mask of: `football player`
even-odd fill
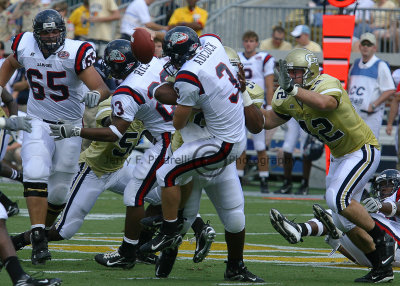
[[[126,186],[124,192],[124,202],[126,206],[125,233],[122,244],[118,250],[108,253],[96,255],[95,260],[102,265],[109,267],[123,267],[127,265],[133,267],[135,261],[141,227],[140,221],[144,216],[144,199],[148,192],[156,186],[156,171],[164,162],[172,134],[175,130],[172,124],[173,107],[158,103],[152,96],[152,90],[165,80],[167,76],[159,59],[154,56],[150,64],[141,64],[132,54],[130,42],[126,40],[114,40],[109,43],[105,50],[104,62],[110,70],[111,77],[124,80],[115,91],[111,101],[112,115],[111,123],[108,127],[98,128],[82,128],[78,125],[69,124],[59,125],[51,125],[52,135],[60,139],[67,138],[84,138],[106,142],[115,142],[121,140],[129,140],[127,131],[132,122],[137,119],[142,121],[145,129],[151,133],[153,146],[148,149],[137,163],[133,172],[133,176]],[[127,147],[129,142],[125,142],[123,147]]]
[[[316,137],[331,149],[331,159],[329,171],[326,181],[326,200],[328,205],[333,212],[332,216],[338,228],[353,238],[359,248],[363,250],[373,266],[371,272],[355,281],[365,280],[369,278],[383,279],[392,275],[391,263],[394,257],[394,240],[381,229],[360,203],[363,188],[375,171],[379,163],[380,155],[380,147],[371,130],[355,111],[346,92],[343,88],[339,80],[326,74],[320,74],[318,60],[312,52],[306,49],[294,49],[287,56],[285,60],[280,60],[277,74],[280,87],[276,90],[272,103],[273,110],[263,110],[266,129],[274,128],[286,122],[293,117],[298,121],[302,129]]]
[[[266,52],[258,52],[257,49],[259,42],[258,35],[253,31],[247,31],[242,37],[244,52],[240,52],[238,53],[245,72],[246,79],[254,82],[264,90],[266,95],[266,103],[263,99],[263,104],[266,104],[267,109],[271,108],[271,103],[274,90],[274,72],[275,60],[271,55]],[[254,148],[257,152],[258,161],[258,168],[260,180],[260,187],[261,193],[268,193],[268,184],[269,170],[268,159],[266,151],[266,133],[264,129],[260,133],[252,134]],[[239,159],[237,161],[237,167],[240,180],[243,182],[244,170],[246,163],[246,152],[243,152]]]
[[[32,254],[31,259],[33,264],[41,264],[52,258],[47,243],[44,229],[48,212],[51,221],[64,207],[73,177],[77,170],[81,144],[81,138],[77,137],[62,141],[56,141],[50,135],[49,124],[60,124],[64,122],[68,122],[79,125],[81,124],[85,104],[90,107],[97,105],[102,100],[109,96],[109,90],[99,75],[92,66],[96,58],[96,54],[92,46],[86,42],[65,39],[66,27],[63,19],[57,11],[49,9],[39,12],[35,17],[33,23],[33,32],[20,33],[14,39],[11,47],[13,52],[5,61],[0,71],[0,87],[4,87],[7,82],[17,68],[24,67],[30,88],[27,112],[32,119],[32,133],[24,133],[21,153],[24,172],[24,195],[26,199],[30,217],[32,232]],[[85,93],[81,92],[85,84],[90,89]]]
[[[337,250],[350,259],[360,265],[371,267],[372,265],[370,261],[362,251],[351,241],[351,237],[342,234],[332,222],[326,226],[319,220],[314,218],[304,223],[295,223],[289,220],[276,209],[271,209],[270,214],[270,220],[275,229],[290,243],[294,244],[300,242],[304,236],[317,236],[328,235],[325,240],[335,251]],[[399,212],[400,204],[399,202],[400,196],[399,190],[400,186],[400,175],[399,171],[392,169],[387,169],[379,174],[375,180],[373,186],[373,196],[364,200],[364,206],[378,224],[380,228],[384,230],[392,236],[398,245],[400,244],[400,210]],[[316,204],[313,207],[313,211],[316,218],[323,216],[328,216],[331,222],[331,210],[325,210],[320,206]],[[397,248],[392,266],[400,266],[400,249]],[[390,282],[394,277],[392,272],[392,275],[387,275],[379,282]],[[367,277],[369,278],[359,282],[371,282],[371,277]]]
[[[165,37],[163,48],[165,55],[171,59],[164,67],[168,71],[176,75],[173,93],[177,93],[177,105],[174,115],[174,126],[178,131],[185,126],[194,108],[202,110],[207,127],[211,137],[184,143],[157,172],[157,180],[162,188],[162,207],[164,220],[159,234],[150,242],[140,247],[145,252],[155,252],[166,248],[178,246],[183,241],[178,231],[178,208],[184,204],[185,198],[181,201],[181,186],[187,188],[192,182],[192,176],[213,170],[217,172],[233,162],[243,152],[246,141],[244,115],[239,82],[233,68],[218,36],[211,34],[203,35],[200,40],[196,33],[188,27],[178,26],[168,32]],[[251,99],[246,105],[253,105]]]
[[[199,209],[202,190],[204,189],[217,210],[219,216],[224,225],[225,231],[225,238],[228,248],[228,258],[227,267],[224,275],[226,280],[238,280],[246,282],[262,282],[263,280],[246,269],[243,260],[243,252],[245,237],[245,228],[244,199],[242,189],[236,171],[236,165],[233,163],[226,166],[224,170],[219,170],[215,173],[211,172],[208,174],[193,176],[193,182],[190,197],[184,205],[183,213],[184,221],[183,227],[180,232],[183,236],[187,231],[189,227],[196,218]],[[211,136],[202,112],[194,109],[191,114],[187,123],[184,128],[175,132],[171,145],[172,152],[176,151],[185,143],[195,142],[200,139],[207,139]],[[174,247],[162,250],[156,265],[156,276],[165,278],[170,274],[178,252],[178,245]],[[256,84],[252,82],[241,82],[241,90],[246,89],[251,98],[252,107],[260,108],[262,104],[264,96],[263,90]],[[197,257],[203,259],[207,255],[216,233],[205,227],[203,238],[204,247],[200,248],[198,243],[196,249]],[[158,87],[155,91],[155,97],[159,100],[169,100],[173,102],[177,100],[177,95],[171,92],[165,84],[164,87]],[[225,50],[233,67],[233,72],[237,73],[241,67],[240,60],[235,50],[229,47],[224,47]],[[241,69],[242,73],[241,80],[245,80],[243,69]],[[252,118],[246,117],[246,123]],[[156,195],[155,191],[148,196]],[[152,201],[157,201],[157,198],[153,198]]]

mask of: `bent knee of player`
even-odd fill
[[[329,207],[333,212],[338,213],[339,211],[339,207],[341,207],[337,205],[336,196],[337,198],[337,193],[332,189],[327,189],[326,194],[326,202]]]
[[[50,175],[50,167],[43,161],[41,157],[37,156],[33,156],[23,167],[24,173],[23,178],[24,176],[24,181],[31,182],[47,182]]]
[[[225,218],[221,218],[222,223],[223,222],[225,230],[231,233],[238,233],[242,231],[245,227],[245,217],[244,213],[242,209],[235,209],[225,212],[225,215],[222,216]]]

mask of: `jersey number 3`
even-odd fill
[[[233,93],[229,96],[229,100],[233,103],[237,104],[239,96],[239,88],[240,90],[239,84],[237,80],[233,75],[229,69],[225,64],[221,62],[217,65],[216,70],[217,76],[221,79],[223,76],[224,70],[228,76],[230,81],[234,87],[238,89],[237,94]]]

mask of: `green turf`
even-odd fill
[[[365,269],[348,269],[354,265],[348,262],[338,268],[316,263],[312,265],[305,262],[276,262],[281,256],[301,260],[305,257],[314,257],[313,250],[329,249],[328,245],[324,243],[323,238],[307,237],[304,241],[296,246],[304,251],[283,251],[283,247],[293,247],[274,231],[269,221],[268,211],[272,208],[276,208],[298,222],[304,221],[312,217],[312,204],[316,202],[326,207],[325,201],[313,201],[295,200],[285,201],[273,200],[261,197],[247,196],[245,205],[246,219],[246,244],[276,247],[280,249],[266,251],[261,248],[245,252],[246,266],[254,273],[266,280],[265,285],[354,285],[353,280],[367,273]],[[169,278],[165,279],[154,279],[154,266],[138,264],[131,270],[109,269],[97,264],[93,259],[95,253],[52,251],[53,260],[48,262],[45,266],[33,266],[30,262],[31,249],[27,248],[17,253],[25,270],[31,274],[36,272],[43,277],[59,277],[64,281],[63,285],[93,285],[97,286],[126,285],[211,285],[234,285],[239,283],[224,281],[223,277],[225,266],[223,259],[207,259],[198,265],[191,261],[191,251],[183,251],[190,254],[188,258],[179,257]],[[73,240],[53,244],[57,246],[81,245],[118,246],[122,237],[125,211],[121,197],[109,191],[100,196],[91,214],[105,214],[122,216],[105,220],[87,220]],[[17,184],[2,184],[1,190],[10,196],[12,200],[18,200],[22,211],[20,215],[10,218],[7,222],[9,233],[18,233],[29,227],[25,201],[22,195],[22,186]],[[201,210],[204,220],[210,220],[217,233],[216,242],[224,242],[223,227],[210,203],[204,195],[201,202]],[[0,274],[0,285],[12,285],[4,269]],[[93,238],[111,237],[113,241],[93,241]],[[247,191],[258,192],[258,187],[245,187]],[[311,194],[322,194],[322,190],[311,190]],[[399,283],[400,275],[395,273],[395,283]],[[257,261],[258,256],[262,256],[262,262]],[[213,249],[210,254],[219,254]],[[226,251],[219,253],[226,257]],[[188,237],[192,238],[193,234],[189,232]],[[328,256],[324,254],[319,257]]]

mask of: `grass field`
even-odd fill
[[[193,233],[189,233],[181,247],[176,264],[168,279],[157,279],[154,275],[154,266],[138,264],[131,270],[125,270],[105,268],[94,261],[94,254],[112,250],[118,247],[122,238],[125,209],[121,197],[110,192],[105,192],[98,201],[77,235],[72,240],[49,244],[53,259],[44,266],[33,266],[30,261],[31,249],[27,248],[17,252],[25,271],[40,277],[57,277],[63,279],[63,285],[94,285],[98,286],[131,285],[223,285],[248,285],[243,283],[224,281],[223,275],[225,270],[226,248],[224,241],[224,229],[207,197],[204,194],[201,202],[201,213],[204,220],[209,220],[217,233],[216,241],[213,245],[209,256],[200,264],[193,263],[192,258],[195,247]],[[342,285],[354,285],[353,280],[365,274],[368,269],[357,266],[338,254],[328,257],[331,250],[321,237],[306,237],[304,242],[297,245],[289,245],[271,226],[268,213],[271,208],[276,208],[296,221],[301,222],[312,217],[312,203],[318,203],[326,207],[325,202],[321,199],[299,197],[295,199],[284,200],[273,197],[258,195],[258,190],[253,187],[245,187],[246,234],[245,262],[249,270],[266,280],[260,285]],[[20,215],[10,218],[7,222],[8,229],[11,234],[26,230],[30,225],[21,185],[3,183],[0,189],[13,200],[18,200],[21,210]],[[5,270],[0,273],[0,285],[12,285]],[[400,269],[396,268],[394,284],[400,283]],[[311,190],[311,194],[322,194],[322,190]]]

